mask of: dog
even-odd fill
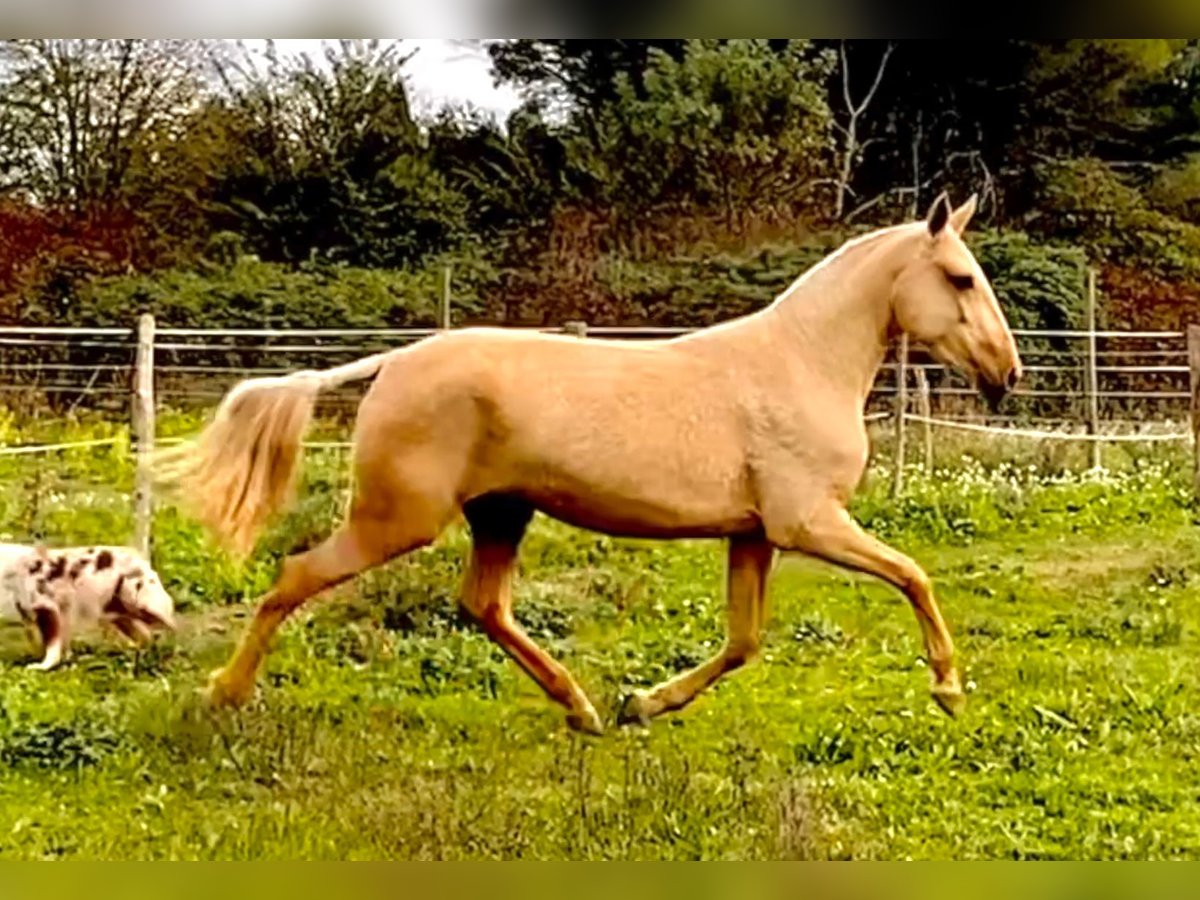
[[[0,620],[19,621],[39,634],[44,657],[29,668],[47,671],[57,666],[65,656],[71,638],[81,627],[108,624],[138,645],[149,640],[155,631],[175,631],[174,601],[151,566],[137,551],[127,547],[97,547],[48,549],[40,545],[0,544]]]

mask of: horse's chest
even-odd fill
[[[757,483],[801,482],[811,485],[813,490],[853,490],[860,480],[868,462],[869,446],[865,432],[860,423],[849,422],[842,426],[832,419],[806,418],[775,423],[757,434],[750,453],[750,464]]]

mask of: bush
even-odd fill
[[[1200,227],[1181,220],[1151,207],[1137,189],[1123,180],[1104,163],[1094,158],[1057,162],[1043,166],[1038,173],[1042,186],[1044,228],[1059,237],[1080,242],[1092,255],[1106,262],[1137,266],[1152,274],[1193,277],[1200,276]]]
[[[991,282],[1012,327],[1027,328],[1061,329],[1082,325],[1085,314],[1083,277],[1087,262],[1086,254],[1081,249],[1035,241],[1024,232],[987,230],[968,235],[968,243]]]
[[[28,300],[19,318],[26,323],[101,326],[128,326],[139,313],[153,313],[161,326],[289,328],[334,327],[353,328],[434,326],[437,320],[439,267],[435,265],[415,270],[366,269],[326,264],[308,264],[293,268],[244,256],[230,266],[209,266],[199,271],[171,270],[150,274],[102,278],[71,286],[61,294],[43,294]],[[454,312],[459,321],[479,314],[479,288],[489,277],[487,267],[477,263],[456,263],[454,274]]]
[[[804,272],[842,244],[843,235],[827,231],[791,245],[764,247],[750,255],[718,254],[708,257],[680,257],[664,260],[631,260],[613,253],[602,260],[597,276],[602,289],[618,299],[619,305],[637,310],[646,320],[676,325],[705,325],[750,312],[770,302]],[[1023,232],[985,231],[969,234],[969,242],[994,288],[1013,327],[1060,329],[1081,324],[1084,316],[1083,279],[1086,256],[1080,249],[1039,243]]]

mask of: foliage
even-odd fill
[[[128,272],[135,260],[143,262],[144,232],[128,214],[117,211],[106,214],[98,212],[81,219],[59,210],[36,205],[10,197],[0,200],[0,321],[16,324],[26,298],[64,291],[93,277]]]
[[[1040,166],[1039,173],[1043,187],[1043,225],[1067,239],[1083,242],[1092,254],[1102,259],[1127,264],[1132,262],[1159,273],[1195,276],[1200,273],[1200,226],[1174,218],[1151,207],[1142,194],[1115,174],[1112,169],[1099,160],[1088,158]]]
[[[268,260],[298,262],[317,256],[356,265],[395,267],[423,262],[429,255],[458,245],[466,238],[465,199],[448,186],[445,175],[431,165],[410,110],[403,68],[412,54],[404,54],[399,43],[343,41],[326,49],[323,65],[306,56],[291,62],[269,52],[265,72],[255,67],[253,56],[224,72],[225,95],[213,99],[198,122],[198,137],[227,149],[209,189],[217,228],[243,233],[249,247]]]
[[[639,86],[624,72],[614,78],[614,99],[598,109],[588,136],[571,144],[571,161],[590,178],[590,196],[625,213],[663,205],[691,205],[719,208],[730,217],[759,205],[787,207],[812,194],[813,183],[827,172],[832,136],[830,111],[820,86],[831,68],[832,57],[814,52],[806,41],[792,41],[782,48],[773,48],[766,40],[688,40],[678,61],[662,50],[652,49]]]
[[[472,231],[475,235],[497,235],[516,230],[535,233],[547,224],[555,204],[571,191],[564,138],[548,126],[534,107],[525,106],[513,111],[503,129],[489,119],[453,115],[448,109],[429,127],[428,141],[433,164],[465,198]]]
[[[161,326],[192,327],[261,327],[286,328],[321,327],[368,328],[436,325],[440,292],[440,268],[435,264],[424,269],[395,271],[316,263],[288,267],[243,256],[229,265],[211,265],[201,269],[170,270],[150,275],[121,276],[93,279],[62,295],[46,292],[20,311],[20,319],[29,323],[126,326],[141,312],[153,313]],[[455,271],[455,311],[461,322],[478,312],[478,288],[489,275],[486,266],[460,264]]]
[[[589,290],[612,311],[592,307],[593,321],[640,321],[673,325],[706,325],[754,311],[774,299],[810,267],[838,248],[846,234],[826,231],[792,242],[775,241],[750,253],[714,252],[631,258],[627,252],[615,251],[601,255],[593,272],[595,282],[587,289],[575,288],[576,295],[586,300]],[[969,233],[970,243],[1014,327],[1055,329],[1082,326],[1084,306],[1083,285],[1084,254],[1075,249],[1037,243],[1024,233],[984,230]]]
[[[291,57],[223,42],[66,39],[0,42],[0,181],[7,192],[0,204],[0,317],[92,323],[87,306],[120,276],[137,280],[139,296],[154,297],[153,272],[173,284],[188,269],[204,280],[245,253],[301,271],[307,266],[399,271],[423,286],[433,265],[453,257],[470,314],[510,323],[710,322],[752,308],[812,261],[810,249],[835,247],[846,229],[887,224],[921,212],[939,189],[980,193],[979,255],[1019,324],[1066,322],[1078,317],[1068,243],[1079,246],[1102,272],[1101,320],[1110,325],[1184,321],[1200,280],[1195,161],[1200,148],[1200,42],[1175,40],[933,41],[811,40],[501,40],[486,44],[496,78],[516,85],[527,101],[503,123],[448,107],[421,121],[409,109],[409,45],[395,41],[329,41],[318,54]],[[254,321],[253,297],[267,303],[259,317],[331,324],[345,307],[357,321],[402,319],[390,300],[374,318],[348,299],[282,314],[277,301],[254,289],[230,309],[191,313],[192,321]],[[116,305],[95,314],[112,322]]]
[[[156,157],[179,135],[181,126],[202,92],[202,82],[221,50],[219,42],[190,40],[29,39],[4,41],[0,48],[0,116],[4,130],[0,143],[0,161],[7,187],[18,187],[41,202],[62,202],[77,212],[99,207],[124,205],[156,188]]]
[[[540,108],[548,107],[570,113],[577,109],[582,110],[586,122],[600,107],[616,99],[618,82],[622,77],[633,83],[635,90],[641,91],[643,77],[654,53],[664,53],[676,59],[681,58],[686,42],[678,39],[636,40],[513,39],[488,42],[488,51],[496,78],[519,86],[531,102]]]
[[[1027,233],[989,230],[968,233],[968,243],[991,282],[1012,327],[1030,329],[1062,329],[1083,327],[1085,323],[1084,271],[1088,261],[1085,253],[1076,248],[1034,241]]]

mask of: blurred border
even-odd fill
[[[97,37],[228,37],[233,35],[287,38],[398,36],[458,38],[499,37],[675,36],[710,37],[803,35],[811,37],[947,37],[1011,32],[1078,37],[1186,37],[1200,31],[1200,5],[1188,0],[1144,0],[1134,5],[1115,0],[1078,0],[1034,6],[1038,14],[1022,22],[1012,4],[899,0],[593,0],[403,0],[206,0],[202,3],[165,0],[0,0],[4,21],[12,37],[47,37],[86,34]]]
[[[1153,890],[1168,896],[1185,890],[1186,871],[1153,863],[1109,864],[1103,867],[1079,863],[1016,865],[984,862],[949,865],[942,863],[782,863],[694,866],[615,863],[587,868],[572,863],[546,863],[538,865],[469,863],[434,865],[415,863],[335,863],[187,864],[176,866],[129,863],[10,864],[0,870],[0,887],[5,897],[58,900],[149,900],[166,896],[186,900],[214,897],[301,900],[309,898],[355,898],[430,897],[447,898],[611,900],[615,889],[624,900],[682,895],[692,900],[782,900],[795,897],[886,898],[890,900],[942,900],[1009,898],[1018,893],[1022,900],[1124,897]]]

